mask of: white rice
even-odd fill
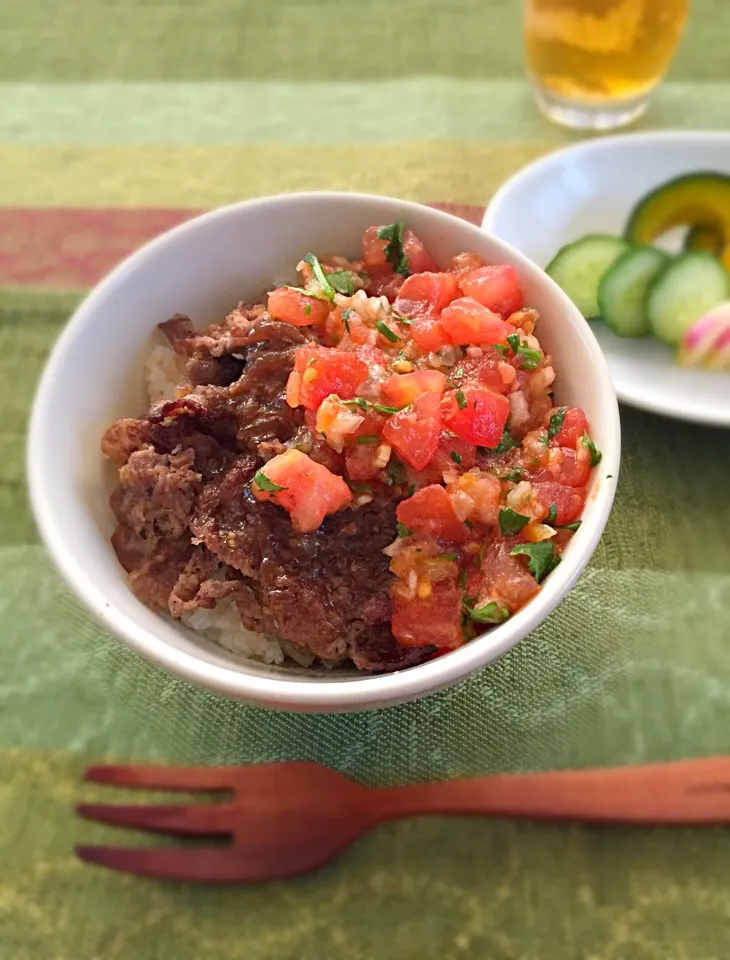
[[[183,621],[190,629],[239,657],[256,659],[266,664],[280,664],[288,657],[303,666],[309,666],[314,659],[305,652],[277,639],[245,629],[233,601],[227,598],[217,602],[213,609],[200,608],[184,617]],[[145,378],[150,404],[175,398],[178,385],[186,382],[184,366],[170,346],[158,344],[151,349],[145,365]]]

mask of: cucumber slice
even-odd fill
[[[667,253],[652,247],[637,247],[622,254],[606,272],[600,281],[597,298],[601,317],[619,337],[643,337],[651,332],[644,308],[644,300],[648,287],[669,259]]]
[[[596,317],[599,313],[597,294],[600,279],[607,270],[629,247],[626,241],[619,237],[595,234],[585,236],[578,240],[561,248],[545,269],[547,274],[562,288],[586,318]]]
[[[727,299],[730,292],[730,276],[718,260],[708,253],[698,252],[689,252],[680,255],[669,262],[659,273],[649,287],[646,295],[645,308],[652,333],[659,339],[671,346],[677,346],[681,341],[683,336],[696,320],[723,300]]]

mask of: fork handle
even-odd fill
[[[718,824],[730,822],[730,757],[715,757],[639,766],[490,776],[382,789],[382,820],[424,815],[486,815],[501,817],[643,825]]]

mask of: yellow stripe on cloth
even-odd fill
[[[520,167],[551,149],[548,143],[469,144],[458,142],[410,142],[383,145],[359,144],[315,146],[103,146],[0,146],[0,206],[56,207],[63,206],[98,207],[102,206],[207,207],[265,194],[312,189],[338,189],[387,194],[423,202],[442,201],[483,205],[503,181]]]

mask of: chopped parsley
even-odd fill
[[[451,458],[455,463],[460,465],[462,463],[462,459],[461,455],[457,452],[452,450],[450,454]]]
[[[517,468],[499,478],[501,481],[516,483],[520,482],[522,475],[522,468]]]
[[[461,589],[466,589],[467,583],[467,573],[465,569],[461,568],[459,572],[459,582]]]
[[[317,292],[300,287],[289,285],[284,285],[285,289],[289,289],[311,298],[321,300],[330,300],[324,293]]]
[[[556,525],[561,529],[565,529],[574,532],[578,530],[581,525],[582,521],[578,520],[570,524]]]
[[[548,438],[551,438],[558,434],[562,428],[567,410],[567,408],[562,408],[553,414],[550,418],[548,429]]]
[[[374,444],[379,443],[381,439],[379,435],[362,435],[357,437],[356,438],[356,444],[363,445],[370,445]]]
[[[491,601],[481,604],[477,607],[471,606],[464,601],[464,608],[469,617],[476,622],[494,624],[501,623],[507,620],[510,616],[510,612],[507,606],[496,601]]]
[[[442,554],[441,553],[440,558],[449,561],[455,561],[459,559],[459,554],[455,552]]]
[[[506,357],[508,350],[507,345],[499,343],[494,344],[494,349],[500,353],[504,357]]]
[[[366,412],[370,408],[380,412],[390,414],[400,413],[403,408],[388,406],[381,404],[371,402],[361,397],[357,397],[350,399],[341,401],[344,406],[354,406]]]
[[[391,263],[395,272],[407,277],[410,272],[410,265],[403,248],[403,238],[404,224],[401,220],[394,223],[380,228],[377,233],[378,239],[389,241],[385,248],[386,259]]]
[[[554,553],[553,543],[549,540],[536,543],[517,544],[511,551],[511,555],[526,555],[529,559],[528,568],[539,584],[560,562],[561,558]]]
[[[349,481],[349,485],[353,492],[363,494],[372,494],[372,488],[371,484],[367,483],[361,483]]]
[[[383,320],[378,320],[375,325],[377,330],[390,342],[395,343],[399,341],[400,339],[396,333],[385,324]]]
[[[397,322],[402,323],[408,325],[413,325],[413,320],[406,317],[394,311],[393,310],[392,314],[394,318]]]
[[[464,393],[462,389],[457,389],[455,395],[456,401],[459,409],[464,410],[467,405],[467,401]]]
[[[500,509],[498,518],[500,530],[504,537],[509,537],[518,534],[528,523],[530,518],[520,514],[509,507]]]
[[[258,470],[254,477],[254,483],[262,490],[268,492],[280,492],[288,489],[277,484],[268,478],[266,474],[262,470]]]
[[[335,289],[332,285],[322,269],[321,265],[317,257],[309,252],[304,258],[304,262],[308,263],[311,267],[316,278],[322,288],[322,291],[325,298],[331,301],[334,300],[335,293]]]
[[[308,317],[311,313],[311,304],[307,304],[304,309],[304,314]]]
[[[507,336],[507,340],[514,354],[522,359],[522,368],[529,371],[534,371],[542,358],[541,351],[532,349],[528,345],[526,340],[521,342],[518,332]]]
[[[482,446],[478,447],[479,451],[485,454],[500,454],[505,453],[512,449],[520,446],[520,442],[513,438],[507,429],[505,429],[498,445],[494,448],[488,448]]]
[[[408,527],[401,523],[397,521],[396,526],[397,536],[403,538],[411,536],[412,532]]]
[[[549,525],[554,525],[556,520],[557,512],[557,508],[556,503],[552,503],[549,508],[545,523]]]
[[[355,288],[352,271],[335,271],[327,275],[327,279],[330,285],[338,292],[346,296],[353,296],[355,292]]]
[[[403,484],[406,479],[406,472],[404,464],[397,457],[391,457],[388,464],[385,474],[385,483],[390,486]]]
[[[591,467],[593,467],[599,464],[602,458],[602,454],[596,447],[592,439],[588,435],[585,431],[581,439],[581,445],[585,448],[589,450]]]
[[[343,312],[342,317],[343,323],[344,321],[345,328],[348,334],[351,332],[349,324],[349,317],[352,311],[352,309],[348,307]]]

